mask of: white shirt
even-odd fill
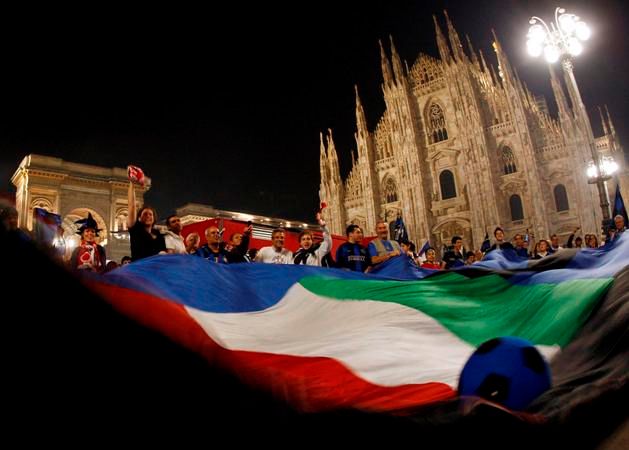
[[[325,255],[329,253],[332,247],[333,243],[327,227],[324,226],[322,229],[323,233],[323,240],[317,250],[315,250],[314,255],[308,255],[305,265],[317,266],[321,266],[321,261]]]
[[[255,262],[269,263],[274,264],[293,264],[293,255],[291,251],[283,247],[280,252],[276,251],[274,247],[270,246],[266,246],[261,248],[256,255]]]
[[[164,235],[166,249],[172,251],[168,253],[183,254],[187,254],[184,240],[182,236],[178,235],[173,232],[169,230]]]

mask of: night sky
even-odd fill
[[[332,127],[344,177],[350,168],[350,149],[354,149],[355,101],[353,84],[357,84],[372,131],[384,109],[378,38],[388,45],[388,35],[392,35],[399,53],[411,66],[421,51],[437,57],[432,13],[445,25],[442,10],[447,9],[462,39],[469,34],[475,47],[482,49],[488,62],[496,64],[491,45],[491,28],[495,29],[513,65],[534,94],[545,94],[553,111],[546,63],[525,54],[525,38],[531,14],[550,20],[558,3],[541,1],[418,2],[387,1],[375,9],[360,1],[287,3],[281,7],[268,2],[251,6],[235,1],[232,6],[191,7],[172,4],[131,9],[128,5],[70,8],[58,5],[30,10],[3,11],[1,18],[0,175],[3,191],[12,190],[9,179],[23,157],[32,152],[77,162],[106,166],[140,165],[153,180],[153,187],[145,199],[164,217],[189,201],[222,208],[310,221],[318,204],[319,172],[319,132]],[[601,133],[596,105],[607,103],[624,147],[629,146],[628,67],[627,27],[629,6],[624,1],[565,1],[559,5],[582,17],[594,31],[584,53],[575,62],[575,73],[597,136]]]

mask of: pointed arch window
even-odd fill
[[[511,213],[511,220],[514,221],[522,220],[524,218],[521,197],[516,194],[511,196],[509,201]]]
[[[429,140],[431,144],[446,140],[448,139],[448,135],[446,126],[445,117],[442,108],[436,103],[432,103],[429,109],[428,126],[428,130]]]
[[[453,173],[449,170],[445,170],[440,173],[439,178],[442,200],[453,198],[457,196],[456,192],[456,188]]]
[[[556,208],[557,212],[566,211],[570,209],[566,190],[565,186],[562,184],[558,184],[553,188]]]
[[[502,152],[502,156],[503,168],[504,174],[511,174],[517,172],[517,169],[514,155],[512,149],[509,147],[503,147]]]
[[[398,201],[397,187],[395,181],[393,177],[388,177],[385,181],[383,191],[383,197],[384,203],[390,203]]]

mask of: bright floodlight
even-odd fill
[[[600,161],[601,171],[603,177],[607,177],[612,175],[618,171],[619,166],[612,157],[607,156],[603,156]],[[587,176],[592,179],[597,178],[599,172],[594,162],[592,161],[588,164],[587,172]]]
[[[618,171],[619,166],[618,165],[614,160],[613,158],[609,157],[603,157],[602,164],[601,162],[602,167],[602,171],[603,171],[605,175],[611,175]]]
[[[577,38],[583,41],[588,40],[591,35],[591,31],[589,27],[583,22],[578,22],[576,25],[575,34]]]
[[[573,56],[577,56],[582,53],[583,49],[583,47],[581,43],[575,38],[570,38],[567,45],[568,48],[568,52]]]
[[[538,42],[532,40],[528,40],[530,41],[527,41],[527,50],[530,55],[534,57],[537,57],[541,55],[543,50],[542,44]]]
[[[583,46],[580,42],[586,40],[591,36],[591,31],[587,26],[578,16],[568,13],[562,8],[555,9],[555,21],[550,23],[550,27],[540,18],[536,16],[532,17],[529,22],[531,26],[527,35],[527,51],[531,56],[537,57],[543,54],[547,62],[553,63],[561,59],[566,59],[572,56],[579,56],[583,51]]]
[[[575,20],[575,16],[574,16],[570,14],[562,14],[559,18],[559,24],[561,28],[561,29],[564,33],[569,35],[570,34],[575,30],[576,26]]]
[[[546,38],[546,33],[544,29],[541,25],[537,24],[530,27],[528,35],[529,40],[538,43],[543,43]]]
[[[560,56],[560,52],[558,48],[554,45],[550,44],[552,45],[547,45],[544,49],[544,56],[547,62],[552,63],[556,62],[559,58]]]

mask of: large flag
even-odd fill
[[[392,258],[370,276],[309,267],[245,265],[217,267],[192,257],[168,255],[148,258],[102,276],[93,274],[85,281],[108,300],[91,294],[69,273],[37,252],[28,240],[0,232],[1,269],[7,280],[18,279],[26,267],[39,277],[5,306],[7,336],[13,338],[5,353],[7,382],[15,388],[4,397],[6,406],[19,413],[9,417],[8,433],[23,434],[23,415],[33,403],[41,410],[26,424],[62,434],[68,421],[105,436],[135,434],[147,440],[156,429],[158,438],[211,427],[212,435],[237,439],[246,434],[277,443],[287,429],[300,430],[307,439],[345,436],[362,443],[381,433],[393,439],[402,435],[421,440],[422,448],[432,438],[440,443],[456,440],[459,447],[473,443],[499,448],[537,448],[559,443],[576,448],[594,448],[625,418],[629,365],[627,335],[629,327],[629,299],[628,238],[626,233],[605,249],[567,250],[535,262],[514,261],[506,252],[492,252],[484,261],[455,271],[427,272],[413,267],[402,258]],[[470,352],[479,340],[497,333],[526,336],[551,356],[553,385],[522,414],[514,414],[476,399],[459,398],[451,382],[466,349]],[[296,413],[285,404],[268,400],[272,395],[306,411],[321,411],[341,404],[344,410],[308,414]],[[395,405],[409,405],[406,415],[362,412],[394,410]],[[111,410],[119,425],[112,427]],[[496,441],[509,431],[509,440]],[[234,381],[240,376],[250,387]],[[52,299],[51,290],[64,293]],[[257,322],[271,320],[264,328]],[[414,353],[430,356],[425,361]]]
[[[333,269],[288,265],[241,264],[237,265],[216,265],[184,255],[155,256],[91,280],[95,289],[123,312],[205,356],[209,361],[227,368],[248,383],[271,392],[299,410],[312,412],[346,408],[380,412],[397,411],[455,398],[458,379],[462,367],[478,345],[497,336],[518,336],[532,341],[551,362],[559,350],[569,345],[614,281],[614,275],[627,266],[629,251],[629,234],[607,250],[566,251],[540,261],[515,261],[502,251],[471,267],[430,276],[403,258],[395,258],[370,275]]]
[[[36,207],[33,211],[33,229],[35,240],[40,243],[46,246],[53,246],[55,243],[55,239],[59,236],[62,219],[60,215],[49,212],[45,209]]]
[[[424,255],[426,251],[430,248],[430,242],[431,241],[427,240],[426,241],[421,248],[418,253],[419,257],[420,256]]]
[[[393,239],[400,243],[404,241],[408,240],[408,234],[404,223],[401,215],[398,215],[394,227],[394,234]]]
[[[480,251],[484,253],[488,251],[491,247],[491,244],[488,233],[487,231],[483,241],[481,245]]]
[[[615,196],[614,200],[612,218],[616,216],[616,215],[620,215],[624,217],[625,222],[625,226],[629,227],[629,219],[627,211],[620,191],[620,184],[617,184]]]

